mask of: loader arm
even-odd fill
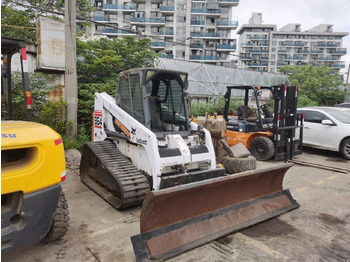
[[[115,99],[106,93],[95,93],[95,114],[94,137],[94,141],[103,141],[108,137],[107,133],[111,131],[117,134],[124,133],[126,139],[135,144],[143,148],[149,163],[153,165],[143,165],[140,169],[144,170],[150,174],[155,174],[153,177],[153,184],[155,188],[159,188],[159,182],[156,178],[161,175],[161,163],[157,160],[160,158],[158,148],[156,135],[128,114],[122,109],[115,104]],[[115,123],[121,130],[121,132],[115,129]],[[99,118],[95,118],[97,114]],[[110,133],[111,136],[114,136]]]

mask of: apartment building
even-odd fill
[[[234,8],[239,4],[239,0],[121,0],[96,0],[92,2],[96,8],[92,18],[95,23],[89,31],[90,35],[105,35],[109,37],[117,37],[128,35],[139,37],[149,37],[153,41],[152,46],[155,51],[161,53],[162,57],[191,61],[222,64],[231,60],[230,54],[236,51],[236,39],[232,39],[231,35],[231,31],[237,28],[238,22],[231,19]]]
[[[239,45],[239,60],[238,67],[241,68],[269,72],[278,72],[281,67],[285,65],[304,65],[311,64],[315,66],[325,64],[333,69],[334,73],[345,67],[345,63],[341,61],[341,57],[346,54],[346,48],[342,47],[343,38],[350,33],[344,32],[333,32],[333,25],[327,24],[321,24],[309,30],[302,32],[299,24],[289,24],[278,30],[276,25],[262,25],[262,13],[254,13],[248,24],[243,25],[237,32],[240,36]]]

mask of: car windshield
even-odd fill
[[[329,110],[324,110],[328,113],[342,123],[349,124],[350,124],[350,109],[339,110],[327,109]]]

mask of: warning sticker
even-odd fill
[[[102,112],[101,110],[98,110],[94,111],[94,124],[95,128],[103,129],[102,128]]]

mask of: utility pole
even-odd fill
[[[65,0],[65,100],[67,103],[67,120],[72,122],[72,130],[69,130],[67,134],[72,140],[77,140],[77,119],[78,97],[77,81],[76,62],[76,0]]]

